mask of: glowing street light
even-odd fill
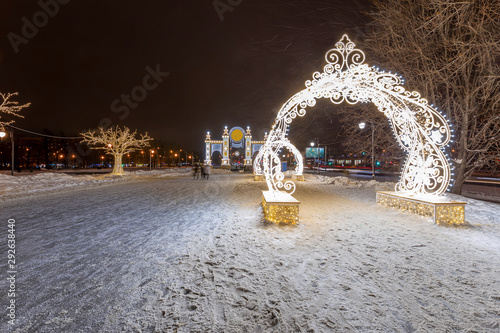
[[[374,146],[374,135],[375,127],[373,123],[371,121],[370,124],[372,128],[372,179],[375,179],[375,166],[374,153],[375,155]],[[366,126],[365,122],[362,122],[358,124],[358,125],[361,130],[363,130]]]
[[[313,168],[315,164],[316,166],[316,157],[317,159],[317,172],[319,175],[319,168],[320,170],[319,166],[320,162],[319,164],[319,142],[317,145],[318,147],[316,149],[316,156],[314,158],[314,163]],[[310,143],[311,147],[313,147],[317,144],[313,141]],[[317,138],[316,139],[317,141]]]
[[[14,145],[14,136],[13,127],[11,127],[11,134],[10,132],[11,138],[11,174],[13,177],[14,173],[14,166],[15,158],[14,154],[15,150]],[[0,139],[6,136],[8,134],[3,130],[1,131],[0,132]]]
[[[156,152],[153,150],[151,150],[150,157],[150,163],[149,161],[150,170],[151,172],[152,167],[151,163],[151,159],[152,155]]]

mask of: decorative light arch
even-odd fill
[[[302,175],[303,169],[302,156],[287,138],[288,129],[294,118],[306,115],[306,107],[314,107],[318,98],[328,98],[335,104],[346,102],[350,104],[361,102],[372,102],[388,119],[398,142],[407,155],[400,179],[394,190],[410,195],[424,194],[441,195],[447,190],[451,179],[451,171],[447,156],[444,151],[452,138],[450,126],[444,116],[416,91],[408,91],[402,86],[404,82],[401,76],[379,70],[364,63],[365,56],[345,34],[325,56],[327,62],[322,73],[318,72],[313,73],[313,79],[305,82],[306,88],[293,96],[281,107],[266,141],[254,162],[254,173],[259,175],[264,174],[270,191],[278,191],[282,189],[291,194],[295,191],[296,186],[292,180],[284,181],[279,155],[281,148],[287,148],[294,153],[297,163],[295,175]]]

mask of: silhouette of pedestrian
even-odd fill
[[[203,169],[204,174],[206,179],[209,179],[209,177],[211,170],[211,166],[209,165],[205,165]]]
[[[199,171],[200,167],[198,163],[197,162],[193,168],[193,180],[196,179],[198,179],[199,175]]]
[[[205,179],[206,175],[205,170],[205,165],[201,166],[201,178],[204,179]]]

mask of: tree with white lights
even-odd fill
[[[12,97],[18,95],[16,91],[15,93],[0,93],[1,102],[0,103],[0,118],[1,120],[1,114],[5,114],[14,116],[24,118],[24,116],[18,113],[23,109],[29,107],[31,103],[28,103],[20,105],[17,101],[11,100]],[[5,130],[4,126],[14,123],[14,120],[4,121],[0,120],[0,131],[4,131]]]
[[[451,145],[451,156],[455,169],[454,186],[450,189],[454,193],[461,193],[463,183],[477,170],[487,167],[497,166],[500,153],[500,24],[498,17],[500,10],[500,2],[487,0],[452,1],[446,0],[415,0],[411,1],[389,0],[373,0],[376,10],[371,16],[374,20],[372,34],[366,39],[371,56],[379,62],[383,61],[386,67],[397,71],[407,79],[409,85],[421,91],[431,103],[435,104],[449,116],[454,129],[455,140]]]
[[[85,140],[81,141],[93,146],[91,149],[104,149],[106,153],[114,156],[114,166],[112,175],[124,175],[125,173],[122,166],[122,158],[124,154],[130,153],[141,148],[149,146],[149,141],[153,139],[146,134],[140,134],[140,138],[137,138],[137,130],[131,132],[129,128],[125,127],[122,129],[118,126],[104,130],[102,127],[98,129],[98,132],[90,130],[81,134]]]

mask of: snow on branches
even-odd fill
[[[0,119],[2,113],[24,118],[25,117],[18,113],[24,108],[29,107],[31,103],[27,103],[21,105],[16,101],[11,100],[11,97],[19,94],[16,92],[14,93],[0,93],[1,102],[0,103]],[[15,121],[14,120],[6,121],[0,121],[0,131],[4,131],[4,126],[11,124]]]
[[[80,133],[84,139],[82,141],[92,146],[91,149],[104,149],[106,153],[114,156],[114,166],[112,174],[115,175],[121,175],[125,174],[122,165],[122,156],[129,153],[144,147],[149,147],[149,141],[154,139],[148,136],[147,132],[144,134],[140,134],[140,138],[136,138],[137,134],[137,130],[131,132],[129,128],[125,127],[123,129],[118,126],[114,127],[111,127],[105,130],[101,126],[98,131],[90,130],[86,132]]]

